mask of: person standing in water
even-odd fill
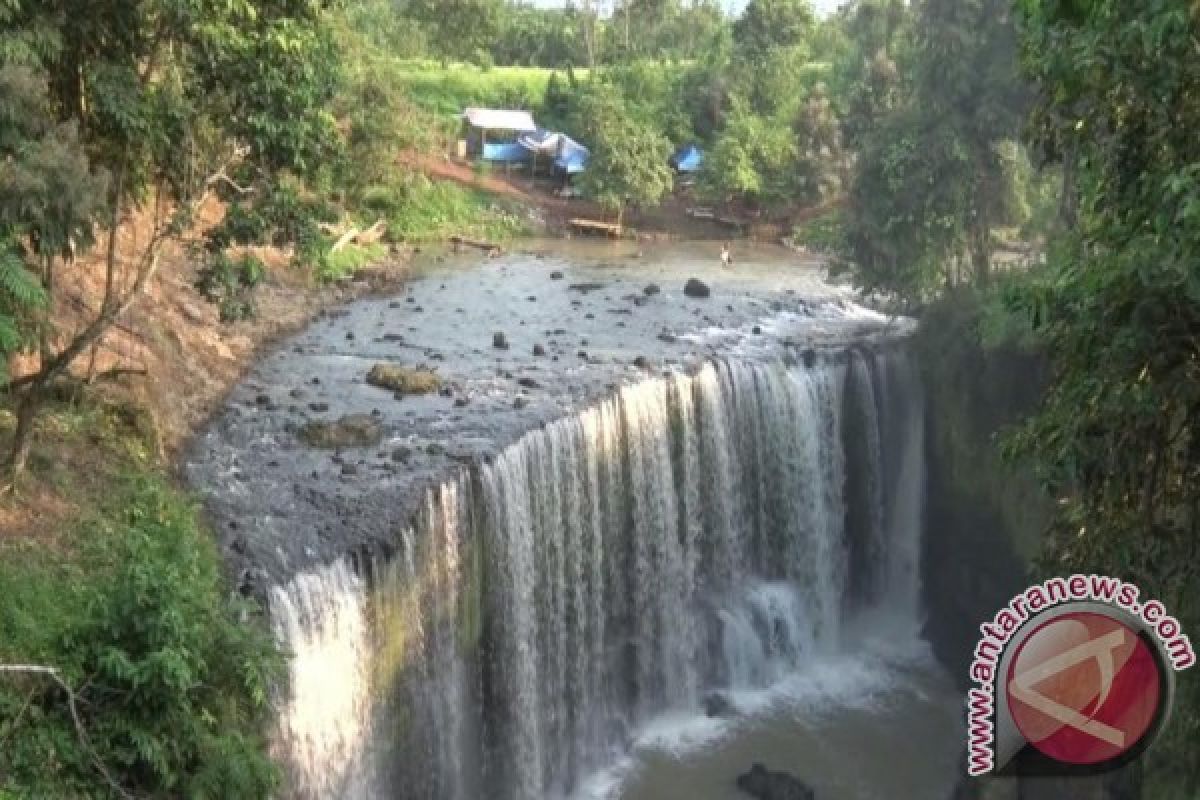
[[[722,266],[727,268],[733,266],[733,259],[729,248],[729,244],[726,243],[722,245],[720,256]]]

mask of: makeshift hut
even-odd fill
[[[517,141],[521,135],[535,133],[538,129],[531,115],[528,111],[469,108],[462,115],[468,156],[482,160],[507,164],[526,162],[531,153]]]

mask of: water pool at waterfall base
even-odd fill
[[[718,719],[696,711],[667,714],[647,724],[635,737],[631,750],[607,768],[588,776],[570,800],[746,800],[735,782],[754,762],[793,775],[812,788],[820,800],[894,800],[901,798],[952,798],[961,764],[962,720],[960,696],[924,644],[898,620],[883,621],[850,652],[819,657],[768,689],[733,693],[734,714]]]

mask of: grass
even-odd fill
[[[449,182],[433,181],[422,175],[411,175],[402,184],[374,187],[365,193],[362,204],[369,212],[380,215],[387,219],[389,237],[401,241],[420,243],[443,240],[452,235],[503,241],[529,233],[529,226],[519,213],[519,209],[484,192]]]
[[[350,276],[364,267],[383,258],[387,251],[384,245],[376,243],[363,246],[350,243],[337,252],[328,251],[322,254],[316,267],[316,277],[323,282],[333,282]]]
[[[425,110],[441,115],[456,115],[469,106],[486,106],[516,108],[535,111],[540,109],[550,77],[554,71],[546,68],[506,66],[486,69],[468,64],[450,64],[444,66],[434,61],[420,60],[406,60],[396,62],[395,74],[408,91],[412,101]],[[582,79],[587,71],[576,69],[576,76]]]

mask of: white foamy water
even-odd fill
[[[652,763],[676,763],[778,730],[778,742],[815,732],[814,721],[887,711],[888,697],[923,702],[916,688],[932,671],[918,642],[920,521],[923,486],[921,399],[915,371],[903,354],[850,353],[810,365],[725,363],[628,387],[599,405],[528,434],[488,463],[431,493],[419,520],[398,525],[396,554],[383,559],[366,555],[296,579],[272,593],[272,612],[281,641],[296,652],[277,739],[292,781],[289,797],[378,797],[429,800],[534,800],[623,796]],[[728,717],[705,716],[715,697],[728,707]]]

